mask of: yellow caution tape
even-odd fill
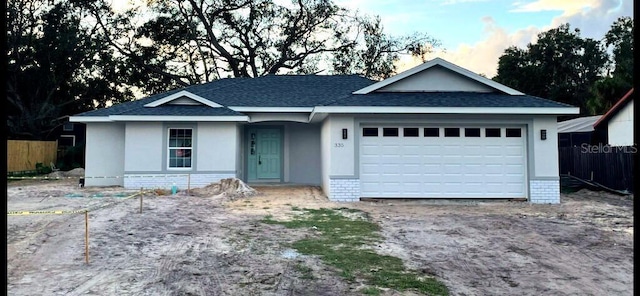
[[[32,215],[51,214],[71,214],[84,213],[88,211],[86,210],[66,211],[59,210],[55,210],[53,211],[8,211],[8,215],[10,216],[15,215]]]
[[[8,211],[8,216],[34,215],[59,214],[75,214],[88,212],[105,207],[112,205],[113,204],[105,204],[86,209],[69,211],[58,210],[48,211],[38,211],[40,210],[32,211]],[[137,196],[141,194],[148,193],[145,191],[143,192],[138,192],[127,197],[122,198],[121,200],[129,199]]]
[[[41,176],[25,177],[7,176],[7,179],[20,180],[35,180],[42,179],[46,180],[51,179],[96,179],[117,178],[115,179],[124,178],[164,178],[183,177],[190,176],[187,174],[172,174],[170,175],[152,175],[148,176],[142,175],[120,176],[84,176],[62,177],[55,177]]]

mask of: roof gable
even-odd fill
[[[427,62],[389,78],[353,92],[353,94],[367,94],[378,91],[387,91],[398,92],[405,91],[414,92],[419,91],[426,92],[449,91],[462,91],[485,92],[499,91],[511,95],[524,95],[523,93],[513,89],[439,58],[436,58]],[[447,79],[447,83],[442,82]]]
[[[181,91],[177,92],[159,99],[153,101],[144,105],[144,107],[156,107],[167,104],[182,105],[206,105],[213,108],[218,108],[223,106],[197,95],[185,90]]]

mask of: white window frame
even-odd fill
[[[74,129],[74,123],[72,122],[67,122],[63,124],[63,131],[73,131]]]
[[[173,128],[167,128],[167,169],[170,170],[191,170],[193,167],[194,159],[193,150],[194,136],[193,132],[193,128],[179,127]],[[191,147],[171,147],[171,130],[191,130]],[[171,150],[190,150],[190,165],[187,167],[171,167]]]
[[[74,135],[60,135],[60,138],[71,138],[72,142],[72,146],[70,147],[75,147],[76,145],[76,136]]]

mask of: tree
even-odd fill
[[[7,43],[8,47],[7,86],[7,126],[10,138],[47,140],[51,131],[62,122],[64,116],[105,106],[109,103],[123,101],[132,97],[131,92],[120,84],[118,70],[123,67],[113,57],[113,52],[102,46],[102,42],[96,34],[97,27],[84,25],[81,21],[83,17],[69,3],[38,0],[10,0],[7,4]]]
[[[603,76],[607,59],[606,53],[599,41],[589,38],[581,38],[579,29],[571,30],[569,23],[558,27],[539,34],[537,42],[528,44],[526,49],[519,49],[515,47],[509,47],[499,59],[497,76],[492,79],[496,81],[517,89],[529,94],[580,107],[582,115],[587,111],[587,102],[591,86]]]
[[[593,85],[591,89],[591,96],[587,102],[587,107],[592,115],[603,114],[633,86],[633,20],[629,17],[621,17],[615,21],[603,39],[605,46],[611,48],[612,55],[608,63],[609,73]]]
[[[384,34],[379,18],[364,17],[340,7],[329,0],[295,0],[288,3],[270,0],[160,0],[148,1],[148,6],[135,8],[119,15],[111,11],[99,1],[79,1],[93,16],[109,40],[110,44],[135,68],[140,70],[130,75],[137,77],[131,81],[145,81],[139,86],[147,92],[155,92],[183,85],[207,82],[226,77],[254,77],[274,74],[297,73],[313,73],[358,74],[377,79],[386,77],[395,71],[394,62],[398,60],[400,54],[426,54],[437,42],[424,34],[416,34],[405,37],[392,37]],[[131,20],[140,15],[150,15],[139,24]]]

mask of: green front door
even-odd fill
[[[260,128],[260,129],[251,129],[249,133],[255,135],[253,140],[255,140],[254,147],[250,147],[250,151],[253,148],[254,154],[249,157],[250,164],[249,165],[255,168],[255,178],[259,180],[262,179],[281,179],[281,129]]]

